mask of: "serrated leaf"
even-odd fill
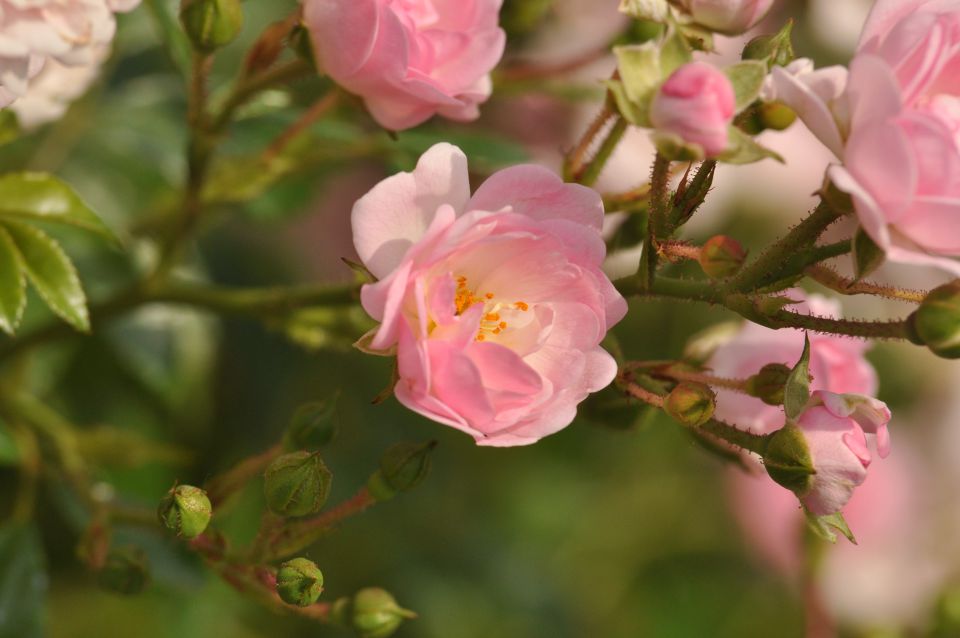
[[[10,522],[0,528],[0,637],[41,638],[44,634],[44,606],[48,582],[44,556],[39,534],[34,526]]]
[[[760,94],[767,72],[766,65],[759,61],[744,61],[725,68],[724,73],[730,81],[735,93],[736,112],[740,112],[754,102]]]
[[[0,328],[8,334],[13,335],[20,322],[26,303],[26,282],[18,250],[11,237],[4,229],[0,226]]]
[[[861,226],[857,230],[852,240],[852,254],[854,263],[855,275],[855,279],[858,281],[869,275],[873,272],[884,262],[886,255],[882,248],[880,248],[864,230]]]
[[[784,159],[778,153],[759,144],[752,137],[732,125],[728,130],[728,149],[717,158],[721,162],[738,165],[753,163],[767,158],[774,159],[781,163],[785,163]]]
[[[36,220],[83,229],[98,234],[116,245],[121,244],[116,236],[70,186],[53,176],[45,173],[22,172],[0,175],[0,220],[12,220],[17,221]]]
[[[79,331],[88,332],[90,327],[85,295],[76,271],[72,263],[57,242],[38,229],[19,222],[7,221],[2,224],[11,237],[19,252],[25,273],[41,297],[54,312]]]
[[[806,520],[811,531],[819,537],[831,543],[837,542],[837,536],[834,530],[838,531],[853,544],[857,544],[855,537],[841,512],[837,512],[833,514],[824,516],[817,516],[805,508],[804,509]]]
[[[810,345],[809,337],[805,334],[804,348],[800,359],[791,371],[784,388],[784,407],[787,418],[791,420],[798,418],[805,408],[810,399],[810,379],[809,375]]]

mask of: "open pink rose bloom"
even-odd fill
[[[458,121],[474,120],[479,116],[478,106],[490,96],[492,88],[489,73],[501,58],[505,44],[505,35],[498,25],[499,0],[304,0],[304,17],[323,70],[346,89],[363,97],[372,116],[385,128],[400,130],[416,126],[436,114]]]
[[[536,166],[518,166],[495,173],[471,197],[464,153],[449,144],[437,144],[422,156],[415,170],[386,179],[355,204],[352,217],[356,250],[365,264],[380,281],[362,288],[364,310],[381,323],[369,345],[373,349],[397,348],[400,378],[394,391],[399,401],[414,411],[472,435],[482,445],[505,446],[529,444],[568,425],[574,419],[578,402],[612,382],[618,370],[614,359],[598,345],[610,327],[624,316],[627,304],[600,269],[606,250],[599,233],[604,213],[599,195],[585,187],[566,184],[547,170]]]

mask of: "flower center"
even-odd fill
[[[470,289],[466,277],[461,276],[456,278],[457,286],[454,301],[457,316],[461,314],[474,304],[479,303],[484,303],[484,313],[481,319],[479,330],[475,338],[478,341],[484,341],[489,335],[499,335],[510,326],[500,313],[508,309],[526,312],[530,309],[528,303],[521,301],[506,303],[497,301],[493,292],[487,292],[480,296]]]

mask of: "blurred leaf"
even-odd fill
[[[522,144],[498,136],[492,132],[443,129],[406,131],[400,134],[392,148],[399,151],[395,160],[403,170],[410,170],[421,155],[429,148],[438,142],[445,141],[461,148],[470,159],[471,172],[490,173],[504,167],[529,161],[529,155]]]
[[[0,220],[37,220],[74,227],[97,233],[116,245],[120,243],[116,236],[67,184],[55,177],[44,173],[12,173],[0,176]]]
[[[43,612],[47,587],[47,576],[43,552],[38,532],[33,526],[15,523],[10,523],[0,528],[0,638],[40,638],[44,635],[43,626]]]
[[[800,359],[791,372],[784,387],[784,407],[787,418],[791,420],[796,419],[804,410],[810,398],[810,376],[809,372],[810,350],[809,336],[805,334],[805,342],[803,352]]]
[[[837,534],[832,530],[837,530],[854,545],[858,544],[855,537],[840,511],[833,514],[824,516],[818,516],[813,514],[804,508],[807,523],[812,532],[822,539],[832,543],[837,542]]]
[[[768,158],[773,159],[781,163],[785,163],[782,157],[777,153],[757,143],[753,138],[732,125],[728,130],[729,140],[727,150],[717,158],[721,162],[738,165],[754,163]]]
[[[724,72],[733,87],[735,95],[736,111],[741,111],[751,104],[759,95],[768,70],[763,62],[755,61],[744,61],[725,68]]]
[[[0,421],[0,466],[18,465],[20,461],[20,454],[16,442],[6,424]]]
[[[0,111],[0,145],[4,145],[18,138],[22,131],[16,114],[11,109],[4,109]]]
[[[185,77],[188,75],[191,64],[191,46],[172,9],[180,5],[160,0],[146,0],[145,4],[159,31],[168,53],[176,66]]]
[[[156,441],[131,430],[108,426],[100,426],[93,429],[79,431],[77,443],[80,454],[91,464],[112,467],[140,467],[150,463],[161,463],[175,465],[183,465],[189,462],[193,455],[190,451],[176,446]]]
[[[19,253],[15,244],[7,231],[0,226],[0,329],[12,336],[20,322],[26,303],[26,283]]]
[[[25,272],[32,283],[49,307],[58,315],[78,330],[88,332],[90,327],[85,295],[76,271],[71,261],[56,242],[46,234],[32,227],[18,222],[7,221],[2,225],[10,235],[20,254]]]

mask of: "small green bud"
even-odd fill
[[[323,577],[322,573],[315,563],[305,558],[296,558],[283,563],[280,567],[277,574],[277,593],[285,603],[301,607],[309,606],[316,602],[323,590]]]
[[[795,59],[791,38],[793,24],[790,20],[779,33],[772,35],[764,35],[753,38],[745,47],[742,53],[742,59],[766,61],[768,69],[774,66],[786,66]]]
[[[241,31],[243,24],[243,14],[240,0],[182,0],[180,11],[180,20],[195,49],[203,53],[210,53],[232,42]]]
[[[394,633],[405,619],[416,618],[416,614],[399,606],[393,596],[385,590],[380,588],[366,588],[356,593],[353,600],[352,625],[361,638],[386,638]]]
[[[315,450],[325,446],[332,442],[337,433],[336,415],[337,411],[337,398],[333,397],[329,400],[304,404],[296,411],[289,424],[284,436],[284,443],[286,448],[294,450]]]
[[[783,131],[790,127],[797,119],[797,115],[795,111],[785,104],[776,100],[775,102],[764,102],[759,105],[759,117],[764,129],[768,129],[778,131]]]
[[[423,444],[405,443],[399,443],[390,447],[381,458],[379,470],[373,474],[368,482],[368,488],[373,496],[378,500],[382,501],[394,497],[396,493],[410,490],[419,485],[425,478],[429,472],[431,463],[431,453],[437,444],[435,440]]]
[[[332,475],[318,454],[303,451],[286,454],[278,458],[269,465],[264,473],[265,483],[265,494],[268,506],[273,513],[286,517],[306,516],[317,513],[328,499]]]
[[[664,400],[664,410],[674,419],[687,426],[698,427],[707,422],[713,415],[716,405],[716,396],[712,389],[705,384],[685,381],[678,384]]]
[[[792,423],[788,424],[773,434],[763,456],[764,465],[770,477],[778,484],[792,491],[799,496],[806,494],[812,486],[815,472],[806,439],[801,429]]]
[[[203,533],[207,527],[212,517],[212,505],[205,491],[197,487],[186,485],[180,485],[171,489],[161,501],[158,511],[158,515],[161,522],[165,527],[177,535],[186,539],[192,539]]]
[[[705,274],[712,279],[720,279],[731,276],[740,270],[746,258],[746,252],[738,241],[724,235],[717,235],[706,242],[701,249],[698,261]]]
[[[960,359],[960,280],[955,280],[931,291],[910,318],[911,327],[917,337],[936,355],[948,359]]]
[[[97,582],[101,588],[118,594],[129,595],[138,594],[144,590],[149,581],[149,565],[147,557],[141,549],[134,547],[128,547],[112,550],[108,553],[104,564],[97,574]]]
[[[747,379],[747,393],[769,405],[778,406],[783,404],[785,386],[792,371],[788,366],[781,364],[767,364],[756,374]]]

